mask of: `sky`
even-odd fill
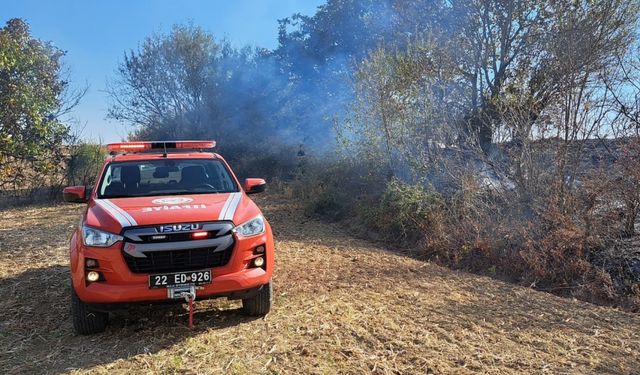
[[[47,41],[66,51],[65,64],[70,73],[71,86],[77,88],[88,86],[88,92],[71,114],[74,132],[82,131],[80,136],[89,141],[112,142],[125,139],[132,127],[105,118],[110,101],[105,91],[106,81],[115,77],[115,71],[125,52],[137,48],[144,38],[156,32],[167,33],[175,24],[192,22],[210,32],[217,38],[225,38],[238,47],[248,44],[272,49],[277,46],[277,20],[298,13],[311,16],[325,0],[197,0],[101,0],[61,0],[57,1],[13,0],[0,0],[0,21],[3,26],[10,18],[23,18],[29,23],[32,36]]]

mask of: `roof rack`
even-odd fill
[[[167,150],[174,150],[178,149],[183,150],[195,150],[210,149],[216,147],[216,142],[212,140],[206,141],[142,141],[126,142],[112,143],[107,145],[107,150],[113,155],[120,153],[160,152],[167,154]]]

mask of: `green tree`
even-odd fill
[[[113,102],[108,114],[111,118],[127,122],[137,127],[139,133],[133,137],[144,138],[149,134],[169,139],[178,137],[188,132],[196,132],[207,124],[205,106],[217,92],[216,88],[209,85],[216,70],[215,64],[222,47],[212,36],[201,28],[191,25],[174,26],[169,35],[155,34],[147,38],[138,50],[125,53],[124,61],[119,65],[117,79],[109,84],[109,92]]]
[[[146,38],[138,50],[126,53],[115,80],[110,83],[109,91],[112,101],[108,116],[135,126],[131,137],[139,139],[161,139],[212,138],[218,141],[219,147],[227,156],[241,153],[249,147],[255,149],[255,139],[262,139],[261,151],[274,146],[273,140],[284,133],[290,135],[298,124],[291,121],[280,121],[283,113],[291,113],[289,100],[295,100],[288,92],[286,76],[279,72],[271,54],[267,51],[253,47],[233,48],[226,40],[217,40],[209,33],[199,27],[191,25],[177,25],[167,34],[156,34]]]
[[[59,118],[66,113],[79,101],[82,93],[69,96],[68,82],[63,78],[61,60],[64,55],[63,51],[48,43],[35,39],[30,35],[27,23],[20,19],[10,19],[0,31],[0,186],[4,189],[22,189],[27,179],[51,173],[61,166],[61,147],[70,129]]]

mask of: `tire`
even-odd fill
[[[254,297],[242,300],[242,304],[243,312],[248,315],[253,316],[264,316],[269,313],[272,306],[273,300],[272,294],[273,294],[272,288],[272,284],[270,281],[269,283],[262,286],[262,287]]]
[[[91,310],[88,305],[81,301],[77,295],[73,287],[71,287],[71,311],[74,330],[77,334],[86,335],[100,333],[105,331],[108,321],[108,313],[95,311]]]

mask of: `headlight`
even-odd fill
[[[244,237],[255,236],[264,233],[265,230],[264,219],[262,215],[258,215],[258,216],[244,223],[239,225],[234,228],[234,232]]]
[[[123,240],[123,237],[118,235],[98,230],[87,226],[83,226],[82,229],[84,243],[86,246],[101,247],[107,247],[111,246],[118,241]]]

